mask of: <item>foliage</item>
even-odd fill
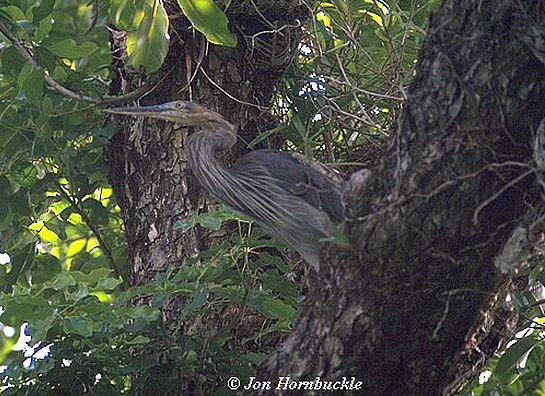
[[[10,260],[0,266],[0,304],[3,308],[0,327],[0,364],[4,373],[2,383],[7,392],[81,394],[85,389],[99,394],[133,392],[132,378],[152,375],[154,365],[166,354],[198,377],[212,382],[227,367],[239,367],[243,372],[262,358],[258,353],[228,354],[226,349],[233,336],[233,328],[226,327],[221,334],[196,334],[183,339],[167,332],[161,324],[161,307],[168,297],[181,296],[189,298],[185,313],[188,321],[216,313],[235,303],[259,314],[262,322],[238,343],[261,343],[271,334],[286,333],[294,320],[299,293],[297,287],[283,275],[292,270],[274,257],[264,253],[254,261],[255,243],[268,244],[248,223],[237,219],[241,232],[185,266],[180,272],[164,274],[142,289],[127,286],[126,245],[120,213],[108,181],[103,151],[116,130],[103,124],[94,107],[61,95],[58,91],[46,88],[45,73],[74,92],[94,98],[104,97],[109,90],[111,57],[107,26],[112,23],[128,31],[129,58],[134,66],[142,65],[152,72],[160,67],[168,48],[168,20],[161,1],[104,1],[94,2],[21,0],[0,4],[0,23],[9,29],[5,32],[24,44],[37,61],[37,65],[30,64],[5,36],[1,36],[0,113],[0,252],[8,252]],[[224,212],[220,215],[203,215],[197,221],[204,227],[217,227],[232,217]],[[151,300],[150,305],[134,305],[134,300],[144,295]],[[233,316],[232,321],[246,319],[246,310]],[[242,232],[244,228],[251,236],[251,242]],[[213,362],[204,367],[202,361]]]
[[[193,26],[205,36],[210,43],[234,47],[237,45],[237,36],[230,32],[228,25],[228,19],[221,9],[211,0],[177,0],[184,13]]]
[[[545,329],[545,313],[543,309],[543,305],[545,294],[545,264],[542,258],[535,258],[522,269],[519,275],[519,279],[529,282],[517,292],[511,295],[505,305],[506,310],[517,310],[524,319],[522,326],[503,352],[494,357],[490,363],[471,384],[464,389],[462,395],[491,395],[495,394],[508,395],[542,395],[545,389],[545,346],[543,342],[543,336]]]
[[[230,229],[228,238],[180,266],[158,276],[146,286],[129,287],[122,218],[108,181],[104,150],[116,130],[103,124],[96,108],[48,87],[47,75],[79,94],[98,99],[109,93],[112,57],[107,27],[112,25],[127,32],[129,63],[152,73],[160,68],[168,50],[170,22],[161,0],[105,0],[82,2],[71,0],[16,0],[0,3],[0,22],[37,59],[37,65],[30,64],[4,35],[0,38],[0,253],[7,252],[11,260],[0,266],[0,305],[4,310],[0,318],[0,364],[4,369],[3,384],[9,392],[78,394],[88,391],[100,394],[135,393],[137,384],[159,374],[158,361],[169,360],[178,366],[201,393],[225,386],[225,376],[246,376],[293,326],[302,291],[297,272],[270,251],[283,248],[265,236],[261,230],[224,207],[213,213],[201,214],[175,226],[185,232],[196,226],[211,230]],[[439,0],[335,0],[311,4],[315,17],[305,28],[300,53],[290,68],[277,95],[275,108],[281,127],[261,133],[249,146],[282,139],[291,148],[339,165],[365,161],[393,126],[414,70],[430,12]],[[475,383],[465,393],[537,394],[543,386],[544,352],[541,337],[543,318],[534,293],[524,292],[516,297],[518,307],[528,318],[528,331],[491,365],[491,379]],[[236,46],[236,37],[229,30],[224,12],[210,1],[178,1],[191,23],[213,43]],[[171,298],[185,298],[181,318],[186,324],[215,322],[215,326],[204,326],[183,335],[172,332],[161,320]],[[528,268],[528,275],[536,285],[543,281],[542,262]]]
[[[316,16],[310,25],[305,27],[300,56],[291,66],[284,81],[284,88],[277,97],[280,103],[279,117],[286,127],[276,132],[289,139],[294,146],[310,156],[315,156],[336,166],[360,164],[378,150],[398,116],[416,65],[418,51],[424,38],[429,14],[440,2],[433,0],[406,1],[338,0],[329,2],[321,2],[316,8]]]
[[[122,394],[134,389],[131,379],[136,373],[141,380],[146,376],[153,376],[158,362],[167,358],[199,380],[198,387],[212,389],[218,387],[219,379],[229,375],[250,376],[253,366],[263,359],[268,343],[277,334],[288,333],[293,324],[300,293],[298,286],[290,279],[293,270],[277,257],[258,251],[275,244],[259,230],[254,230],[251,223],[239,218],[226,207],[209,215],[214,221],[201,221],[214,229],[223,222],[230,222],[237,230],[226,240],[187,262],[181,267],[172,267],[145,286],[122,289],[122,279],[112,276],[112,270],[101,268],[88,271],[50,271],[50,277],[29,285],[17,285],[12,292],[1,297],[0,303],[5,309],[2,318],[4,326],[18,326],[26,320],[34,349],[27,352],[13,349],[15,337],[3,338],[3,361],[7,366],[4,382],[14,392],[24,389],[40,394],[52,391],[65,394],[80,394],[85,391],[100,394]],[[224,325],[179,335],[161,323],[162,310],[171,299],[181,296],[187,299],[179,320],[188,323],[200,323],[222,315]],[[51,349],[51,356],[41,360],[36,357],[44,349]],[[263,353],[251,352],[254,344],[263,345]],[[42,260],[54,262],[54,255],[41,255]],[[137,299],[147,299],[149,304],[133,305]],[[253,323],[254,328],[244,329],[241,323]],[[227,352],[236,345],[240,353]]]

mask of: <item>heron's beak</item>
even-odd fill
[[[171,107],[165,104],[161,104],[163,105],[145,106],[124,107],[107,109],[106,108],[105,112],[114,114],[127,115],[138,116],[159,117],[162,115],[166,115],[170,111],[172,111]]]

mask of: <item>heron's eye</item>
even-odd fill
[[[184,104],[180,102],[178,102],[175,104],[176,108],[181,109],[185,108],[184,107]]]

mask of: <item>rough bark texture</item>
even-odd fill
[[[354,249],[352,253],[330,248],[323,257],[322,271],[316,275],[302,310],[296,330],[279,351],[261,366],[258,378],[266,381],[282,376],[312,380],[316,376],[338,380],[343,376],[353,376],[363,381],[362,393],[370,395],[393,394],[428,395],[455,392],[498,347],[516,324],[516,317],[504,310],[504,298],[511,285],[500,275],[495,263],[506,269],[519,260],[541,223],[543,213],[539,172],[534,159],[534,142],[540,121],[545,116],[544,7],[542,2],[448,0],[434,16],[404,112],[387,152],[381,160],[368,168],[369,173],[353,177],[351,187],[347,192],[347,230]]]

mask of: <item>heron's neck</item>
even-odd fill
[[[187,143],[189,156],[196,154],[199,155],[209,155],[230,149],[236,142],[236,134],[234,126],[222,118],[218,120],[210,121],[200,127],[200,130],[195,132],[188,137]]]
[[[216,158],[216,154],[229,149],[236,143],[235,127],[223,119],[222,120],[207,124],[198,131],[188,136],[187,143],[187,152],[190,164],[193,172],[202,185],[218,198],[222,199],[225,194],[222,190],[223,183],[222,182],[230,171]]]

